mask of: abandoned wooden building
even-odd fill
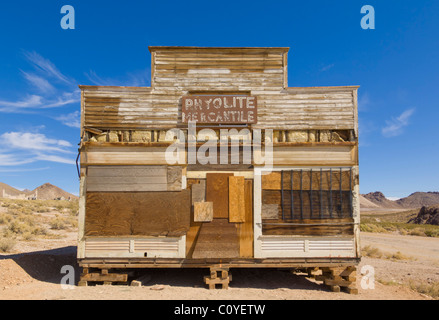
[[[211,289],[217,284],[226,288],[230,280],[229,268],[280,268],[303,269],[337,292],[341,287],[352,293],[356,292],[355,281],[356,267],[360,259],[359,234],[359,195],[357,86],[321,87],[287,87],[287,47],[254,48],[156,47],[151,47],[151,87],[81,86],[80,199],[78,261],[83,270],[80,285],[95,281],[108,282],[123,282],[128,280],[124,269],[139,268],[208,268],[212,272],[204,279]]]

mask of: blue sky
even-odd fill
[[[123,2],[64,0],[26,1],[19,0],[2,3],[0,14],[0,181],[15,187],[33,189],[47,181],[77,195],[79,187],[75,164],[79,139],[79,84],[150,86],[150,55],[147,47],[151,45],[220,46],[290,46],[288,77],[290,86],[316,86],[359,85],[360,161],[360,193],[379,190],[389,197],[404,197],[415,191],[439,191],[439,170],[437,165],[439,157],[438,127],[439,41],[439,1],[365,1],[350,0],[342,1],[149,1],[132,0]],[[62,5],[72,5],[75,10],[75,30],[63,30],[60,25]],[[375,10],[375,30],[363,30],[360,25],[362,5],[372,5]]]

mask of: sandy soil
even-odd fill
[[[434,282],[439,281],[439,239],[381,234],[362,234],[362,246],[369,244],[376,246],[387,252],[400,251],[414,258],[413,260],[395,261],[377,259],[363,258],[359,268],[365,265],[374,266],[375,272],[375,289],[362,290],[358,279],[359,295],[329,292],[325,287],[302,274],[292,274],[289,270],[267,269],[232,269],[233,279],[228,290],[207,290],[201,278],[208,273],[208,269],[166,269],[146,270],[135,277],[143,278],[142,287],[118,286],[99,286],[81,287],[73,286],[69,289],[63,289],[60,284],[62,276],[60,272],[62,265],[72,265],[75,269],[75,281],[78,281],[79,269],[76,263],[76,232],[70,232],[63,240],[38,240],[21,243],[16,249],[16,253],[0,255],[0,299],[43,299],[56,300],[63,299],[72,300],[127,299],[170,300],[178,299],[189,300],[234,300],[238,299],[261,300],[347,300],[351,299],[358,300],[406,300],[429,299],[429,297],[415,292],[406,287],[407,280]],[[402,285],[384,285],[380,281],[386,283],[391,281]]]

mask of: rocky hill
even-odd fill
[[[418,208],[425,206],[439,205],[439,192],[417,192],[413,193],[407,197],[399,199],[395,201],[387,199],[382,192],[372,192],[361,196],[366,200],[362,202],[360,197],[360,206],[364,208],[374,208],[370,205],[372,204],[376,205],[381,208],[407,209]]]
[[[395,201],[404,208],[418,208],[424,206],[430,206],[434,205],[439,204],[439,192],[415,192],[407,197]]]
[[[363,195],[364,199],[365,198],[379,207],[384,208],[401,208],[401,205],[393,201],[386,198],[383,193],[378,191],[379,192],[373,192]]]
[[[409,221],[409,223],[422,224],[424,224],[439,225],[439,205],[435,205],[437,206],[423,207],[421,208],[417,216]]]
[[[360,195],[360,207],[363,208],[379,208],[380,206],[375,203],[374,203],[368,199],[363,196],[365,195]]]

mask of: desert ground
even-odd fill
[[[142,286],[136,287],[127,285],[107,286],[102,285],[83,287],[74,285],[63,288],[60,283],[63,276],[60,269],[65,265],[72,265],[75,271],[75,285],[79,279],[80,270],[76,262],[76,225],[68,220],[72,215],[69,210],[52,208],[37,214],[38,219],[47,229],[43,236],[30,237],[16,234],[16,243],[8,251],[0,253],[0,299],[37,300],[99,300],[103,299],[192,300],[235,300],[239,299],[262,300],[431,300],[435,294],[439,278],[439,238],[388,233],[361,232],[361,246],[367,248],[358,269],[358,295],[331,292],[321,284],[303,274],[279,269],[232,269],[233,279],[228,290],[208,290],[201,279],[208,274],[208,269],[159,269],[142,271],[132,278],[142,280]],[[375,289],[362,289],[360,271],[363,266],[372,266],[374,270]],[[6,215],[9,208],[1,207],[0,214]],[[3,220],[3,231],[10,227]],[[65,219],[63,227],[58,224]]]

